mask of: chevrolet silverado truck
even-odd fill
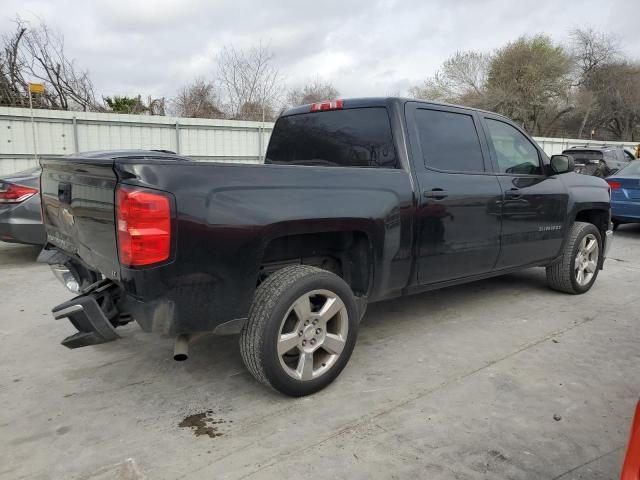
[[[41,193],[47,243],[41,257],[50,264],[72,266],[80,275],[81,294],[53,309],[55,319],[68,318],[78,331],[61,343],[72,348],[118,339],[117,326],[135,320],[143,330],[176,337],[175,359],[186,359],[189,339],[200,333],[238,334],[243,362],[257,380],[291,397],[311,394],[330,384],[345,367],[354,349],[359,323],[369,303],[501,275],[531,267],[545,267],[549,287],[570,294],[583,294],[593,286],[611,243],[610,190],[604,179],[575,174],[572,159],[561,154],[549,158],[519,126],[501,115],[469,108],[397,98],[333,100],[289,109],[276,121],[263,164],[184,162],[144,158],[67,158],[42,160]]]

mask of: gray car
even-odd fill
[[[0,240],[10,242],[40,245],[44,244],[46,237],[41,215],[41,205],[39,192],[40,166],[0,178]]]

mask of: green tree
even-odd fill
[[[487,108],[506,115],[522,124],[526,129],[534,134],[543,134],[560,118],[571,110],[568,100],[568,95],[571,84],[571,58],[562,47],[554,44],[548,36],[538,35],[530,38],[522,37],[498,50],[491,61],[487,79]]]
[[[105,97],[104,101],[109,110],[114,113],[133,114],[138,114],[143,113],[149,109],[143,104],[140,94],[136,97],[119,96],[109,97]]]

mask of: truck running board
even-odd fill
[[[81,295],[59,305],[52,310],[55,319],[68,318],[78,332],[64,339],[61,344],[71,349],[81,347],[109,342],[120,338],[111,322],[99,304],[99,301],[104,302],[109,294],[105,289],[98,288],[92,292]]]

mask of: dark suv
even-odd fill
[[[628,164],[635,157],[630,152],[618,146],[605,145],[598,147],[591,145],[584,145],[582,146],[574,146],[562,152],[563,155],[570,155],[574,160],[576,172],[599,177],[604,178],[616,172]]]

